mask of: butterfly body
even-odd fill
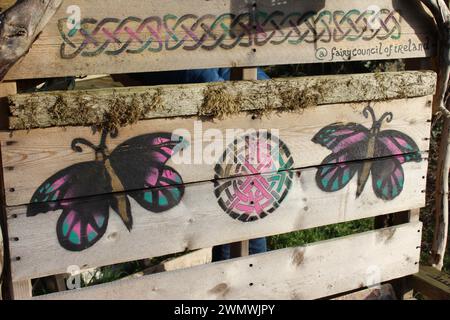
[[[394,115],[390,112],[384,113],[378,121],[373,110],[369,105],[363,111],[365,118],[371,116],[373,123],[370,129],[355,123],[334,123],[322,129],[311,140],[329,149],[333,152],[325,158],[316,175],[316,182],[320,189],[327,192],[335,192],[345,187],[353,177],[357,175],[357,187],[356,196],[359,197],[363,192],[367,182],[372,174],[372,186],[377,197],[386,200],[392,200],[400,194],[403,188],[404,176],[402,164],[411,161],[420,161],[421,157],[417,145],[410,137],[403,133],[395,130],[381,130],[383,123],[392,121]],[[361,162],[354,162],[354,160],[362,160],[367,159]]]
[[[357,193],[357,198],[362,194],[365,185],[369,178],[372,165],[372,162],[365,162],[358,176]],[[366,156],[367,159],[372,159],[375,155],[375,150],[376,136],[380,133],[381,128],[375,124],[372,127],[368,136],[368,140]]]
[[[35,192],[27,211],[27,216],[33,216],[37,214],[62,209],[62,213],[57,223],[57,234],[60,244],[69,251],[80,251],[90,247],[102,237],[106,230],[108,222],[110,208],[116,213],[130,232],[133,225],[129,195],[145,209],[155,212],[162,212],[170,209],[179,203],[184,193],[184,188],[181,177],[175,170],[166,165],[167,160],[171,157],[181,140],[176,140],[168,133],[158,133],[139,136],[126,141],[110,153],[106,145],[107,132],[103,132],[100,144],[96,146],[85,139],[80,138],[72,140],[72,149],[77,152],[82,152],[81,144],[91,148],[95,151],[95,160],[73,165],[57,173],[45,181]],[[85,199],[85,195],[98,195],[92,199]]]

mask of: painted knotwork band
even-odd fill
[[[67,30],[66,19],[60,20],[58,26],[63,42],[61,46],[61,58],[71,59],[80,55],[84,57],[92,57],[100,55],[138,54],[147,50],[151,52],[170,51],[179,49],[190,50],[212,50],[218,48],[229,50],[239,46],[243,47],[285,44],[300,45],[301,43],[353,41],[360,40],[369,41],[373,39],[384,40],[391,38],[399,39],[401,35],[401,17],[399,12],[381,8],[378,12],[367,10],[362,12],[358,10],[342,11],[328,11],[300,13],[296,12],[287,14],[280,11],[269,13],[259,11],[255,14],[247,13],[236,15],[230,13],[217,16],[211,14],[200,16],[189,14],[180,17],[170,14],[160,17],[154,16],[143,19],[136,17],[128,17],[124,19],[112,18],[105,18],[100,21],[92,18],[83,19],[77,29]]]

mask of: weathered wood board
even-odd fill
[[[381,285],[375,285],[367,289],[361,290],[354,292],[341,296],[331,299],[334,300],[397,300],[396,295],[394,289],[391,284],[385,284]]]
[[[327,145],[332,149],[348,148],[354,150],[335,160],[342,162],[395,155],[419,151],[423,152],[429,150],[429,143],[432,95],[418,98],[369,103],[360,103],[325,105],[307,108],[300,112],[288,112],[274,113],[258,118],[243,114],[219,120],[199,121],[197,117],[148,120],[120,129],[118,137],[105,139],[108,152],[115,152],[113,166],[116,173],[126,172],[130,177],[125,184],[111,188],[110,183],[100,178],[91,187],[78,190],[76,195],[59,194],[53,198],[36,199],[40,201],[56,200],[128,190],[136,190],[144,188],[142,177],[155,167],[160,169],[165,159],[159,161],[146,150],[153,140],[141,136],[152,134],[163,137],[177,136],[176,143],[181,135],[184,141],[176,145],[184,147],[171,156],[165,155],[171,173],[175,170],[178,175],[176,180],[166,180],[168,184],[188,183],[284,169],[294,169],[320,165],[333,151],[320,144],[325,143],[319,136],[332,124],[338,122],[346,123],[343,133],[349,134],[353,129],[360,133],[355,137],[344,141],[339,146]],[[99,175],[95,168],[101,162],[92,162],[99,154],[86,144],[99,145],[100,134],[93,134],[89,127],[67,127],[4,132],[0,134],[7,206],[32,203],[32,196],[46,180],[56,174],[71,174],[65,168],[78,164],[87,168],[74,170],[71,175],[84,185]],[[246,136],[270,132],[270,138],[257,138],[261,141],[271,140],[277,147],[270,150],[280,150],[278,160],[277,155],[261,167],[262,161],[254,168],[248,171],[232,166],[222,170],[218,163],[225,153],[225,165],[236,155],[241,160],[242,150],[248,150]],[[376,154],[364,151],[368,143],[357,144],[359,139],[377,126],[380,119],[382,135],[398,134],[405,136],[404,145],[377,148]],[[83,150],[72,150],[71,145],[78,141]],[[91,160],[89,165],[79,164]],[[238,147],[233,147],[236,138]],[[147,187],[155,185],[149,182]]]
[[[379,101],[409,98],[431,95],[435,93],[437,77],[433,71],[409,71],[407,72],[395,72],[291,78],[262,81],[246,81],[200,84],[115,88],[98,90],[38,93],[13,95],[9,97],[10,108],[9,128],[14,130],[60,126],[100,125],[111,120],[116,112],[125,115],[125,121],[182,116],[208,115],[218,117],[238,111],[264,112],[271,109],[300,110],[318,105],[370,101]]]
[[[429,266],[420,266],[420,272],[414,275],[411,280],[413,289],[426,297],[426,298],[434,300],[450,300],[450,275],[446,273]]]
[[[129,0],[107,0],[100,2],[85,0],[71,0],[64,3],[27,55],[8,73],[8,79],[118,73],[222,67],[251,66],[278,64],[427,57],[434,54],[436,47],[432,18],[422,10],[421,4],[415,1],[367,0],[354,1],[350,0],[293,1],[275,2],[271,0],[242,1],[238,0],[187,0],[183,1]]]
[[[11,6],[17,1],[14,0],[1,0],[0,3],[0,11],[2,11],[2,12],[9,8]]]
[[[126,277],[125,279],[129,279],[142,277],[142,276],[161,272],[172,271],[176,270],[189,268],[200,265],[208,264],[212,262],[212,248],[205,248],[207,249],[202,249],[191,252],[175,258],[170,258],[166,261],[162,261],[160,264],[152,266],[144,270]]]
[[[9,233],[11,238],[10,249],[12,260],[12,277],[16,280],[38,277],[66,272],[67,266],[76,265],[82,269],[174,253],[244,240],[365,218],[422,207],[425,203],[426,172],[428,161],[403,163],[404,181],[403,188],[397,197],[383,200],[381,194],[376,195],[372,178],[365,184],[361,195],[357,197],[359,185],[356,175],[340,191],[324,192],[317,182],[317,168],[310,168],[295,172],[291,171],[276,174],[256,175],[219,181],[186,185],[182,199],[170,209],[160,213],[151,212],[135,199],[140,192],[128,193],[133,221],[132,228],[129,232],[123,221],[109,206],[112,197],[94,197],[72,204],[67,201],[52,204],[65,210],[61,215],[61,209],[34,216],[27,216],[27,206],[7,207]],[[107,205],[104,215],[104,229],[95,228],[94,222],[89,222],[99,235],[88,248],[74,246],[82,252],[73,251],[73,244],[79,239],[69,240],[69,226],[64,226],[68,219],[75,222],[72,211],[85,210],[81,212],[89,219],[89,214],[96,216],[102,204]],[[372,168],[390,167],[394,157],[372,161]],[[259,187],[264,181],[278,182],[273,189]],[[364,167],[365,162],[354,163],[359,169]],[[260,195],[266,191],[272,196],[265,198]],[[89,238],[86,234],[83,243]],[[364,245],[359,247],[371,250]]]
[[[316,243],[302,247],[279,250],[263,254],[181,270],[166,272],[134,279],[115,282],[82,289],[39,297],[35,299],[210,299],[315,299],[379,283],[415,273],[419,270],[421,231],[422,225],[419,221],[390,228],[377,230],[333,240]],[[203,285],[197,285],[200,278]]]

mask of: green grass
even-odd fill
[[[330,239],[349,235],[356,233],[372,230],[373,228],[374,218],[366,219],[334,225],[330,225],[322,227],[273,236],[268,238],[268,246],[269,250],[275,250],[290,247],[302,246],[306,244]]]

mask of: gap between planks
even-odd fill
[[[419,221],[406,224],[311,244],[301,247],[278,250],[252,256],[180,270],[146,276],[135,279],[122,281],[38,297],[35,299],[202,299],[315,299],[373,285],[415,273],[419,270],[421,231],[422,225]],[[198,287],[198,279],[202,279],[202,285]]]

